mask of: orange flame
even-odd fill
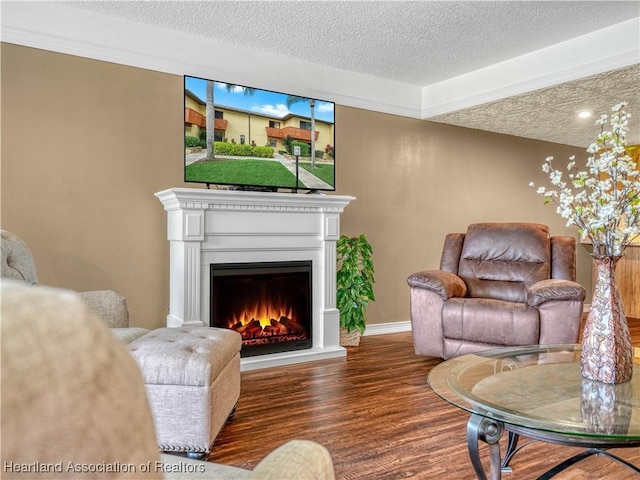
[[[284,304],[284,302],[271,299],[265,296],[256,301],[251,305],[247,305],[238,312],[231,316],[229,320],[229,328],[237,324],[244,325],[255,319],[259,322],[262,327],[271,325],[271,319],[279,320],[282,316],[294,321],[293,312],[292,307]]]

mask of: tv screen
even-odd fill
[[[184,180],[212,185],[226,185],[237,189],[275,191],[282,189],[318,191],[335,191],[334,112],[335,104],[331,102],[189,76],[184,76],[185,137]]]

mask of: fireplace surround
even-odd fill
[[[345,356],[347,351],[339,344],[339,312],[336,307],[336,242],[340,234],[340,214],[355,197],[334,195],[257,192],[180,188],[172,188],[155,194],[167,213],[167,237],[169,241],[169,264],[170,270],[168,327],[197,325],[210,326],[211,265],[280,262],[311,262],[311,348],[256,355],[241,358],[242,371]]]

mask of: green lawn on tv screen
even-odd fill
[[[334,165],[332,164],[316,163],[316,166],[312,168],[310,163],[304,162],[300,162],[299,166],[303,168],[329,185],[334,186]]]
[[[281,186],[285,188],[295,188],[295,175],[280,163],[276,161],[254,160],[218,160],[214,161],[197,162],[186,166],[185,181],[239,185]]]

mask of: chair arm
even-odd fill
[[[467,287],[465,283],[460,277],[453,273],[441,270],[428,270],[415,273],[408,277],[407,282],[410,287],[429,290],[441,296],[445,300],[454,297],[464,297],[467,293]]]
[[[22,280],[32,285],[37,284],[37,279],[35,265],[32,255],[28,247],[24,241],[15,235],[5,230],[0,230],[0,236],[1,240],[0,247],[1,254],[0,275],[2,277],[12,278]]]
[[[584,287],[578,283],[573,281],[556,279],[548,279],[537,282],[529,287],[527,294],[527,302],[529,306],[538,307],[549,301],[584,301],[586,294]]]
[[[252,479],[269,480],[305,479],[312,480],[333,480],[335,476],[333,462],[329,451],[321,444],[307,440],[290,440],[267,455],[255,468],[248,477]]]
[[[102,290],[98,291],[79,292],[80,296],[89,307],[109,328],[125,328],[129,326],[129,313],[126,298],[114,291],[110,290]]]

